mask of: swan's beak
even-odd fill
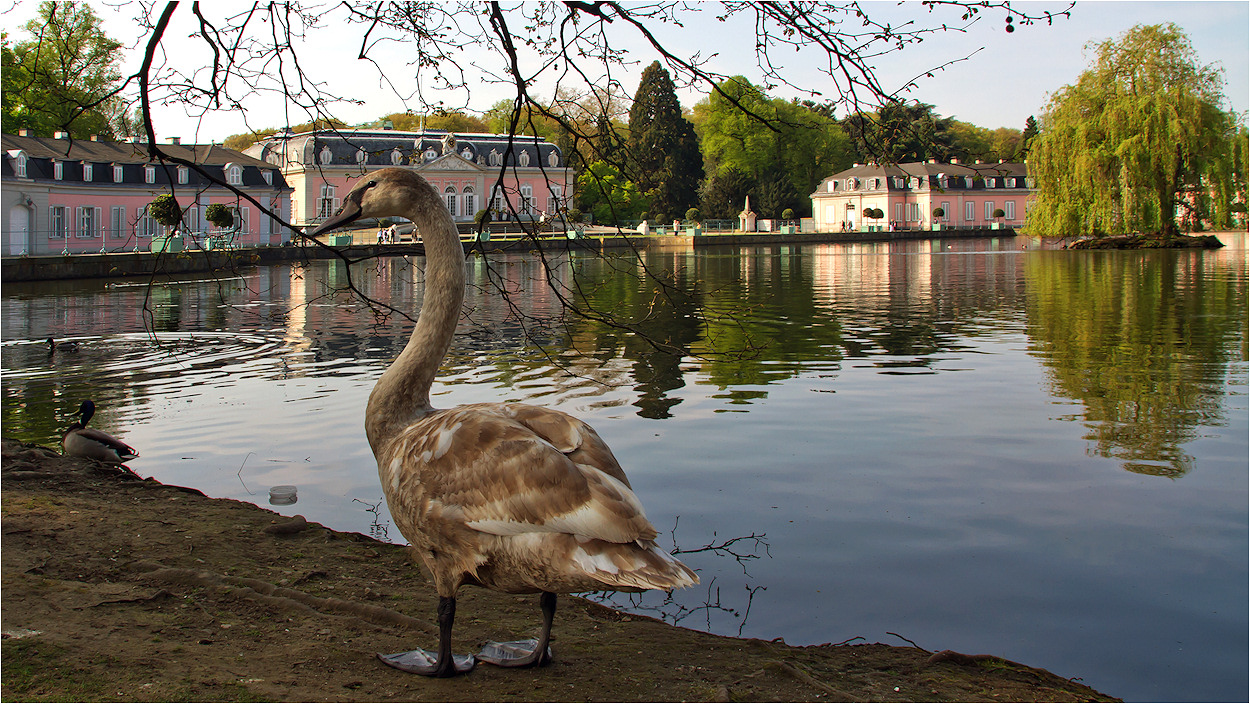
[[[361,208],[354,198],[348,197],[337,213],[311,231],[304,234],[309,237],[315,237],[353,222],[361,217]]]

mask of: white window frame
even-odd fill
[[[145,207],[136,226],[136,236],[140,238],[151,238],[161,233],[162,226],[153,218]]]
[[[521,184],[520,189],[522,212],[525,214],[533,214],[536,205],[533,193],[533,186],[530,184]]]
[[[502,189],[498,187],[495,187],[491,200],[491,208],[500,218],[506,212],[507,206]]]
[[[449,185],[444,190],[444,201],[448,211],[453,217],[458,216],[457,207],[457,193],[455,187]]]
[[[187,184],[189,181],[189,169],[184,166],[179,166],[177,174],[178,182],[180,184]]]
[[[324,219],[331,217],[338,210],[340,200],[336,195],[336,185],[323,183],[320,188],[320,196],[317,202],[317,218]]]
[[[15,176],[22,178],[27,178],[27,157],[24,153],[20,152],[15,156]]]
[[[895,204],[895,211],[893,219],[897,222],[902,222],[904,219],[904,203],[899,202]]]
[[[242,173],[242,167],[235,164],[229,164],[227,167],[226,179],[228,184],[238,186],[243,184]]]
[[[974,222],[976,213],[975,205],[975,201],[965,201],[964,220],[966,222]]]
[[[63,180],[64,172],[64,162],[60,161],[53,161],[53,165],[54,177],[55,180]]]
[[[126,216],[126,206],[110,206],[109,234],[114,239],[121,239],[125,236]]]
[[[273,171],[266,169],[262,173],[264,179],[267,185],[272,186],[273,184]]]
[[[88,162],[83,162],[83,178],[84,182],[89,182],[93,181],[93,164]]]
[[[114,183],[122,183],[124,180],[124,170],[122,165],[113,165],[113,179]]]
[[[1013,199],[1005,202],[1004,206],[1004,210],[1006,214],[1005,219],[1013,222],[1016,218],[1016,203]]]
[[[77,209],[77,229],[74,236],[79,239],[94,239],[101,224],[101,208],[96,206],[79,206]]]
[[[944,222],[949,221],[951,211],[949,202],[941,202],[939,207],[943,210],[943,216],[939,219]]]
[[[476,198],[473,186],[467,185],[462,189],[461,196],[463,201],[462,205],[465,215],[472,216],[476,216]]]
[[[985,216],[984,220],[987,222],[992,222],[994,218],[992,214],[995,208],[995,202],[987,200],[988,201],[984,201],[984,212]]]
[[[150,165],[145,165],[145,181],[147,184],[151,184],[155,183],[155,167]]]
[[[55,239],[64,239],[68,236],[67,227],[67,206],[59,205],[54,205],[50,207],[50,215],[49,219],[50,227],[50,238]]]

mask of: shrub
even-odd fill
[[[205,210],[205,219],[214,225],[220,228],[230,228],[234,223],[234,216],[231,208],[219,203],[215,203],[209,205]]]
[[[793,220],[795,215],[794,210],[790,208],[786,208],[782,213],[781,216],[783,220]]]
[[[583,214],[581,210],[577,208],[571,208],[566,211],[566,218],[568,222],[575,224],[581,224],[583,218]],[[643,219],[645,219],[645,215],[644,213]]]
[[[945,213],[944,209],[940,207],[933,209],[933,216],[936,218],[940,218],[944,217]]]
[[[475,213],[474,220],[476,231],[480,233],[485,231],[491,222],[490,212],[486,209],[481,209]]]
[[[996,219],[1005,217],[1005,211],[1000,208],[995,208],[991,216]]]
[[[686,211],[685,218],[688,221],[694,223],[699,221],[701,213],[698,208],[692,207]]]
[[[181,222],[182,211],[174,197],[170,194],[164,194],[153,200],[148,206],[149,215],[160,224],[167,227],[171,227]]]

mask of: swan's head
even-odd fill
[[[306,235],[314,237],[342,227],[359,219],[393,216],[411,217],[415,206],[432,198],[438,202],[438,196],[424,179],[410,170],[399,168],[386,168],[370,174],[346,195],[338,212]]]

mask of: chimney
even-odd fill
[[[27,137],[31,136],[29,132],[29,129],[25,128],[20,128],[17,132],[18,136]]]
[[[952,157],[949,162],[953,165],[957,165],[961,162],[960,161],[958,157]]]
[[[166,143],[172,145],[180,145],[180,137],[166,137]]]
[[[52,138],[60,140],[63,139],[68,139],[69,137],[68,133],[64,131],[55,131]]]
[[[92,134],[90,135],[89,136],[89,140],[93,142],[99,142],[99,135],[97,134]]]

